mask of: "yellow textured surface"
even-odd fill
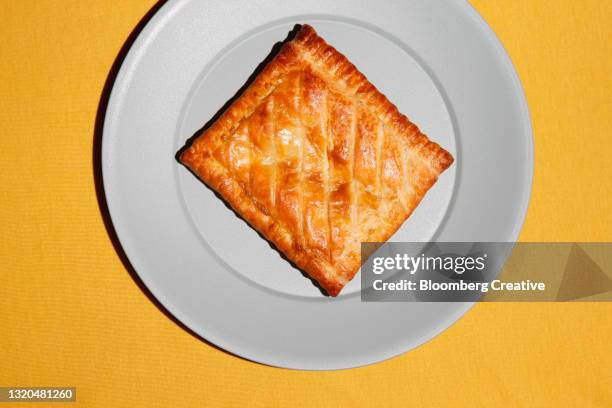
[[[0,187],[0,385],[76,385],[79,404],[89,406],[359,406],[363,405],[490,406],[612,406],[612,304],[479,304],[446,332],[410,353],[370,367],[338,372],[300,372],[271,368],[235,358],[198,340],[169,319],[145,296],[126,271],[110,242],[97,204],[92,161],[94,123],[101,91],[114,59],[133,27],[152,6],[152,1],[0,1],[0,121],[2,125]],[[472,2],[503,41],[522,79],[531,111],[535,136],[535,176],[532,200],[521,238],[526,241],[612,241],[612,215],[612,114],[612,1],[533,0],[497,1],[480,0]]]

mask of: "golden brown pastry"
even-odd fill
[[[452,164],[454,157],[424,135],[340,53],[328,44],[309,25],[303,25],[293,40],[284,44],[279,52],[232,105],[180,155],[180,160],[228,202],[248,223],[259,231],[293,262],[321,285],[331,296],[336,296],[360,268],[360,242],[385,242],[410,215],[441,172]]]

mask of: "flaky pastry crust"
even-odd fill
[[[293,40],[286,43],[234,103],[180,155],[180,161],[226,200],[236,212],[270,241],[290,260],[315,280],[333,297],[354,277],[360,266],[360,242],[385,242],[406,220],[441,173],[453,163],[453,156],[429,139],[357,70],[347,58],[328,44],[309,25],[302,25]]]

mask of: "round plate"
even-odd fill
[[[272,1],[255,4],[246,0],[234,2],[214,1],[179,1],[166,3],[152,18],[131,47],[118,74],[107,107],[102,145],[102,167],[105,193],[113,223],[124,250],[145,285],[167,309],[193,331],[230,352],[261,363],[299,369],[342,369],[372,363],[400,354],[434,337],[463,315],[472,303],[361,303],[358,275],[336,299],[325,296],[175,159],[176,152],[235,95],[260,62],[267,57],[275,43],[285,39],[296,23],[310,23],[326,40],[344,54],[427,135],[452,153],[457,162],[443,174],[392,241],[515,241],[525,216],[531,185],[533,158],[530,122],[523,92],[512,65],[492,31],[469,5],[462,1],[393,1],[356,5],[351,1]]]

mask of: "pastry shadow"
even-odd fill
[[[103,183],[102,168],[102,145],[104,121],[111,92],[119,70],[130,48],[144,27],[167,1],[161,0],[154,4],[140,20],[132,30],[118,52],[110,68],[101,92],[97,108],[93,132],[92,160],[94,183],[99,211],[108,236],[119,259],[131,278],[139,289],[151,302],[154,306],[176,325],[195,338],[217,350],[245,361],[250,361],[259,365],[263,364],[244,358],[221,348],[210,342],[192,330],[170,313],[149,290],[140,278],[132,265],[122,247],[112,222],[106,199]]]
[[[258,65],[246,81],[232,97],[226,101],[222,107],[213,115],[213,117],[187,139],[183,147],[178,150],[175,155],[175,160],[184,167],[221,201],[236,217],[240,219],[253,230],[284,260],[288,262],[293,268],[297,270],[306,278],[326,297],[330,297],[320,284],[301,269],[293,262],[259,231],[251,226],[244,218],[240,216],[222,196],[199,178],[198,175],[180,161],[180,157],[185,150],[189,148],[198,136],[212,126],[223,114],[244,92],[248,88],[267,65],[278,53],[284,44],[292,40],[302,26],[297,23],[288,34],[285,40],[275,43],[270,52]]]

